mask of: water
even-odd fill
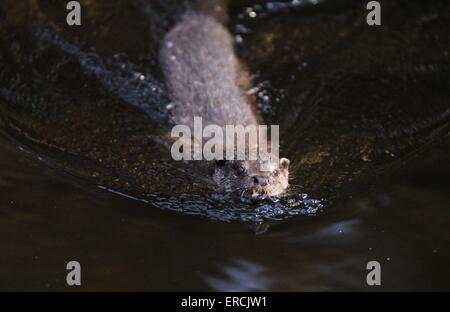
[[[203,182],[203,173],[190,165],[172,162],[163,143],[169,124],[170,103],[156,60],[157,43],[183,10],[183,1],[116,1],[81,2],[88,18],[80,31],[66,28],[59,8],[64,1],[4,1],[0,6],[0,121],[0,204],[1,290],[67,290],[65,263],[73,259],[82,262],[84,290],[371,290],[365,282],[366,262],[377,260],[383,265],[383,290],[449,290],[449,175],[449,54],[448,29],[449,5],[444,1],[393,1],[386,5],[383,29],[367,28],[362,1],[231,2],[231,30],[240,38],[236,49],[254,75],[255,90],[265,119],[281,125],[282,153],[291,159],[293,177],[289,193],[282,199],[266,198],[251,203],[236,196],[223,196]]]

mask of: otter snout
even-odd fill
[[[253,175],[252,180],[255,185],[264,186],[268,186],[270,183],[270,178],[266,176],[254,176]]]

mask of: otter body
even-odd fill
[[[205,9],[187,12],[182,18],[167,34],[161,44],[159,56],[160,63],[168,88],[170,96],[174,104],[171,114],[175,124],[186,125],[192,128],[194,123],[194,117],[202,117],[204,126],[212,124],[222,127],[229,125],[258,125],[262,119],[256,113],[249,98],[242,88],[250,85],[248,75],[236,56],[234,49],[232,36],[220,20],[217,13],[224,13],[225,7],[216,4],[213,9],[213,14],[208,14]],[[268,171],[261,171],[262,160],[250,161],[251,160],[216,162],[212,178],[227,191],[239,191],[243,193],[249,189],[252,196],[261,194],[278,195],[284,192],[288,185],[288,170],[289,160],[284,158],[275,162],[281,164]]]

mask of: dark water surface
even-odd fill
[[[83,1],[83,26],[77,29],[66,27],[64,1],[1,1],[0,10],[0,290],[67,290],[65,263],[73,259],[82,263],[83,290],[372,290],[366,283],[366,263],[375,259],[382,264],[382,290],[450,290],[450,148],[449,144],[450,84],[450,6],[446,1],[383,1],[382,27],[367,27],[365,1],[296,1],[292,2],[232,1],[230,5],[231,29],[235,35],[237,51],[254,76],[256,93],[265,121],[281,125],[281,154],[292,159],[292,187],[286,197],[249,203],[236,196],[219,195],[204,179],[205,174],[189,164],[172,162],[163,138],[170,126],[170,103],[157,62],[158,44],[165,32],[174,24],[187,6],[186,1]]]

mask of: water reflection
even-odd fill
[[[207,284],[213,289],[217,291],[235,292],[258,291],[262,291],[269,288],[272,281],[267,268],[263,266],[253,262],[240,259],[235,259],[229,264],[220,264],[219,268],[221,277],[205,276],[204,278]]]

